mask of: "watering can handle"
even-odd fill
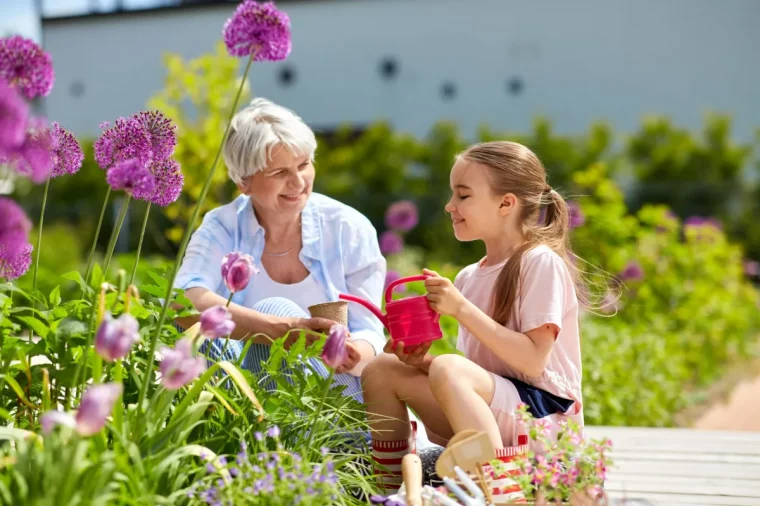
[[[392,297],[393,289],[399,285],[411,282],[418,281],[423,281],[429,277],[425,275],[416,275],[408,277],[401,278],[390,283],[386,289],[385,294],[385,298],[386,304],[392,301]]]

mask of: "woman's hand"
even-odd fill
[[[320,339],[321,334],[329,332],[329,328],[337,322],[324,318],[317,317],[313,318],[284,318],[273,324],[273,328],[271,337],[275,339],[288,334],[284,347],[288,348],[297,341],[303,331],[308,346]]]
[[[395,343],[389,339],[384,348],[385,353],[393,354],[403,363],[427,372],[432,361],[433,357],[427,354],[433,342],[427,342],[410,348],[406,351],[403,342]]]
[[[427,298],[433,310],[442,315],[447,315],[456,318],[467,300],[449,279],[441,276],[438,273],[424,268],[423,273],[428,276],[424,283],[428,293]]]
[[[350,342],[346,342],[346,349],[347,353],[346,360],[339,366],[335,370],[336,374],[340,374],[347,373],[355,368],[361,360],[361,355],[358,349],[354,344]]]

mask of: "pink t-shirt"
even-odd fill
[[[561,257],[547,246],[539,245],[526,253],[522,258],[520,290],[515,302],[512,316],[506,327],[517,332],[524,333],[547,324],[555,324],[559,331],[544,372],[539,377],[529,377],[517,371],[502,361],[485,345],[460,324],[457,347],[467,358],[496,375],[518,379],[554,394],[576,402],[567,414],[572,415],[582,424],[581,362],[578,313],[579,307],[574,284],[570,273]],[[456,277],[455,285],[465,297],[485,313],[490,315],[490,303],[493,286],[506,262],[493,266],[481,267],[482,261],[464,268]]]

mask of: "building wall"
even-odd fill
[[[753,0],[346,0],[279,1],[292,18],[294,50],[288,62],[254,64],[251,75],[254,92],[293,108],[314,126],[329,128],[345,122],[364,123],[384,117],[397,127],[423,136],[437,119],[454,119],[470,134],[483,122],[499,128],[526,129],[536,114],[549,115],[562,132],[582,131],[595,119],[605,119],[624,131],[634,130],[645,113],[665,113],[684,126],[698,128],[707,110],[734,113],[738,137],[749,138],[760,123],[760,34],[760,2]],[[234,6],[223,5],[73,19],[47,20],[43,23],[44,45],[55,59],[57,86],[44,103],[45,113],[81,134],[96,134],[100,122],[139,110],[163,83],[162,51],[177,52],[189,58],[211,50]],[[395,79],[383,80],[379,68],[384,57],[396,58],[399,72]],[[284,87],[277,79],[285,63],[296,71],[293,85]],[[448,99],[441,92],[447,85],[456,92]]]

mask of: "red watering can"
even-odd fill
[[[390,283],[385,292],[385,307],[387,314],[385,315],[373,304],[361,298],[352,295],[344,294],[339,295],[340,299],[361,304],[377,316],[389,332],[391,338],[395,343],[403,342],[405,349],[427,342],[439,339],[443,336],[439,324],[440,315],[431,308],[425,296],[417,296],[393,301],[391,300],[393,289],[398,286],[409,282],[426,280],[427,276],[423,274],[399,279]]]

